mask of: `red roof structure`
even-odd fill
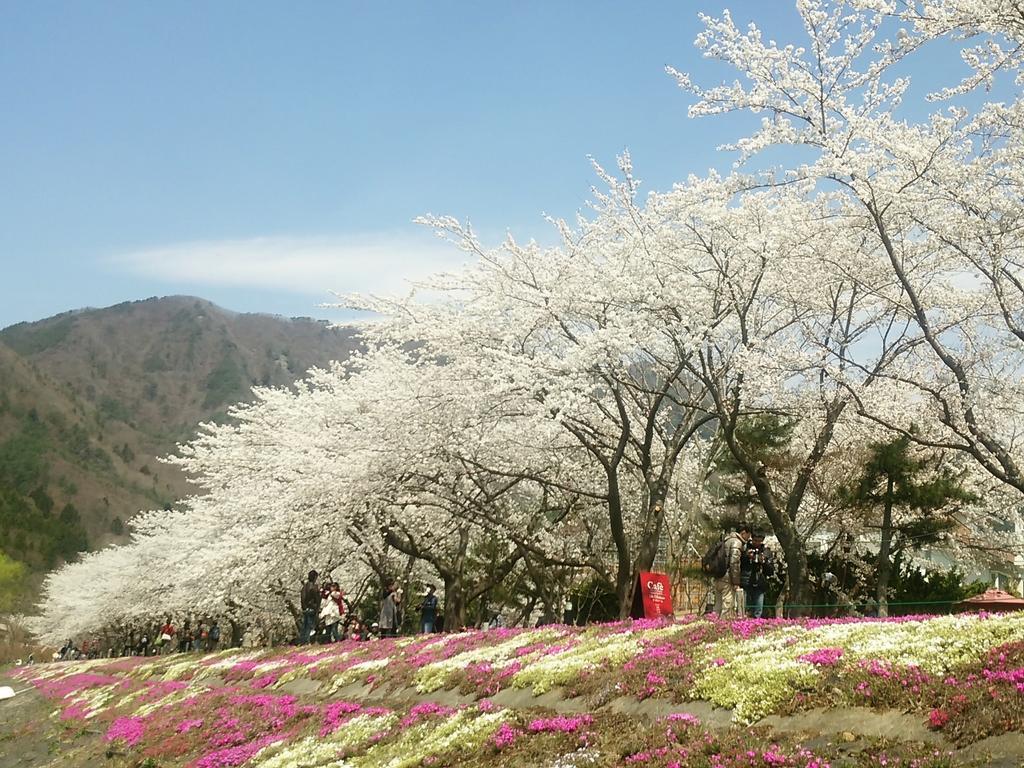
[[[1024,599],[1018,598],[1002,589],[990,588],[981,594],[964,600],[959,603],[961,607],[970,610],[984,610],[1001,611],[1024,610]]]

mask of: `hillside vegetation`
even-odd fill
[[[87,550],[125,539],[127,522],[138,510],[168,506],[192,490],[178,471],[156,461],[194,433],[200,421],[223,419],[230,404],[247,399],[253,385],[284,386],[292,383],[310,367],[346,357],[356,344],[352,333],[312,320],[232,313],[193,297],[167,297],[66,313],[40,322],[17,324],[0,331],[0,554],[24,566],[19,571],[27,577],[0,579],[0,610],[27,605],[33,575]]]
[[[640,766],[648,768],[707,768],[885,766],[1019,765],[1024,753],[1024,616],[966,616],[888,620],[722,621],[692,617],[676,621],[492,630],[309,647],[115,659],[41,665],[18,672],[18,685],[30,684],[57,707],[64,730],[50,737],[63,765],[89,765],[105,756],[104,765],[286,768],[404,766]],[[47,729],[16,721],[13,731],[27,742]]]

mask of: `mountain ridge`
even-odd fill
[[[73,309],[38,321],[17,323],[0,330],[0,553],[26,564],[36,575],[86,548],[93,549],[125,540],[127,520],[140,510],[166,507],[195,490],[179,470],[156,461],[193,435],[199,422],[223,420],[230,405],[250,398],[252,386],[289,386],[312,367],[347,358],[360,344],[354,329],[308,318],[286,318],[269,314],[232,312],[196,296],[170,296],[123,302],[110,307]]]

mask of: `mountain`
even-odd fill
[[[167,506],[193,490],[177,470],[155,460],[194,434],[198,422],[223,419],[230,404],[250,398],[252,385],[288,386],[313,366],[345,358],[359,345],[354,331],[307,318],[289,319],[267,315],[234,313],[198,298],[177,296],[117,304],[110,308],[77,310],[32,323],[20,323],[0,331],[0,551],[38,573],[82,551],[125,539],[125,522],[139,510]]]

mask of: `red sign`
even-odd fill
[[[673,616],[671,590],[669,577],[665,574],[650,572],[639,572],[639,592],[642,602],[643,618],[658,618],[664,616]]]

